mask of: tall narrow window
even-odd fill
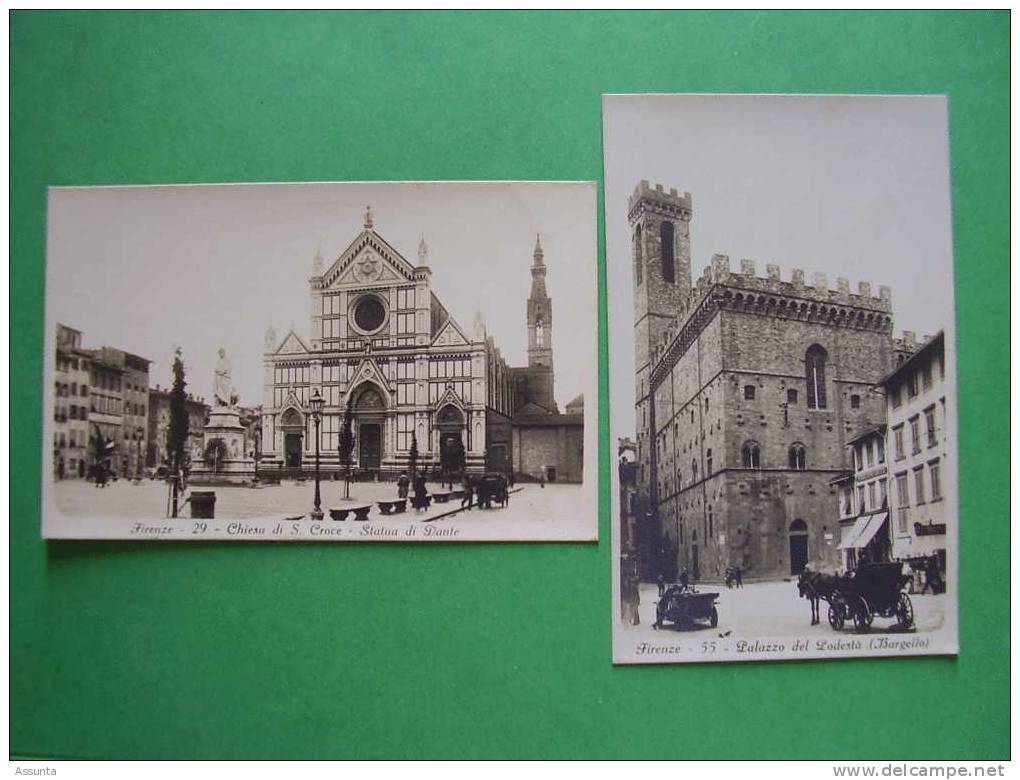
[[[674,227],[672,222],[664,221],[660,225],[662,270],[663,280],[669,283],[675,282],[674,243]]]
[[[812,346],[807,350],[805,358],[807,391],[807,408],[812,409],[827,409],[825,379],[825,365],[827,361],[827,352],[818,344]]]
[[[540,348],[544,348],[545,344],[544,324],[541,318],[537,320],[535,328],[535,335],[536,347]]]
[[[760,451],[757,442],[748,442],[743,445],[742,452],[742,466],[745,468],[760,468]]]
[[[934,461],[929,464],[929,471],[931,486],[931,497],[933,501],[937,501],[942,498],[940,472],[940,465],[939,461]]]
[[[797,470],[804,470],[806,467],[806,449],[803,445],[798,443],[793,445],[789,448],[788,457],[789,468]]]
[[[639,224],[635,229],[633,241],[633,250],[635,270],[636,284],[641,285],[643,277],[642,228]]]
[[[712,449],[708,447],[706,454],[706,476],[710,476],[713,472],[713,456]]]

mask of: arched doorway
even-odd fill
[[[803,520],[795,519],[789,527],[790,573],[794,575],[799,575],[808,563],[808,530],[806,524]]]
[[[465,465],[465,447],[463,436],[465,424],[463,412],[455,404],[449,403],[440,408],[436,415],[436,425],[439,431],[440,466],[444,475],[448,477],[462,472]]]
[[[358,422],[358,462],[360,468],[374,470],[380,468],[383,451],[383,439],[382,432],[386,402],[377,387],[368,384],[356,392],[354,407],[355,415]]]
[[[300,468],[302,464],[303,439],[305,424],[303,415],[296,409],[292,407],[285,410],[280,416],[279,429],[283,432],[284,440],[284,465],[289,468]]]

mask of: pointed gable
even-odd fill
[[[350,383],[348,392],[353,391],[366,382],[372,383],[378,386],[382,392],[388,404],[390,395],[389,385],[383,373],[373,358],[365,358],[360,363]]]
[[[311,351],[307,344],[303,341],[297,333],[292,328],[288,333],[275,352],[276,355],[303,354]]]
[[[438,333],[432,342],[433,346],[468,346],[470,342],[460,327],[452,317],[449,317],[444,325],[440,328]]]
[[[451,405],[463,411],[464,409],[464,402],[454,389],[452,385],[448,384],[443,394],[435,405],[437,412],[446,406]]]
[[[345,285],[360,285],[414,280],[414,266],[405,259],[402,255],[371,228],[365,228],[334,261],[323,275],[323,287],[327,288]]]

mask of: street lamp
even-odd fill
[[[315,427],[315,484],[314,507],[310,515],[312,520],[320,522],[323,518],[323,513],[321,509],[320,486],[320,438],[319,434],[322,412],[325,403],[317,387],[309,401],[312,416]]]
[[[259,487],[259,479],[258,468],[261,455],[261,440],[262,430],[260,422],[253,428],[254,440],[254,448],[253,452],[254,468],[253,487]]]

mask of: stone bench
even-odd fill
[[[347,520],[349,516],[353,514],[353,520],[360,521],[367,521],[369,513],[372,507],[370,504],[345,507],[331,508],[328,510],[331,519],[335,521],[343,521]]]
[[[450,500],[453,495],[453,492],[433,492],[430,496],[438,503],[446,503]]]
[[[396,499],[398,500],[382,501],[377,502],[380,510],[383,515],[398,514],[406,511],[407,503],[407,499]]]

